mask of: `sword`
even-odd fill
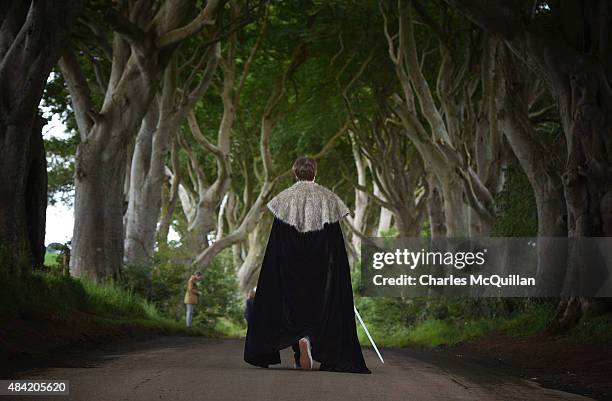
[[[359,313],[355,306],[354,307],[354,311],[369,340],[378,356],[382,363],[384,364],[384,361],[377,347],[368,330]]]

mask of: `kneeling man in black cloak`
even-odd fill
[[[339,220],[349,214],[349,210],[337,195],[314,182],[316,171],[316,161],[305,156],[294,163],[293,170],[298,182],[277,195],[267,205],[274,216],[274,220],[261,269],[245,344],[244,360],[253,365],[263,367],[280,363],[280,350],[293,345],[301,369],[313,369],[313,360],[320,362],[320,370],[359,373],[370,373],[365,363],[357,336],[349,265]]]

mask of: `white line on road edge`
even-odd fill
[[[378,356],[382,363],[384,364],[384,361],[377,347],[360,315],[358,311],[354,305],[354,311],[367,336]]]

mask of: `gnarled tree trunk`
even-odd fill
[[[366,167],[365,163],[353,134],[349,132],[357,175],[357,181],[359,188],[355,188],[355,206],[354,215],[352,218],[352,226],[359,232],[364,232],[366,220],[365,220],[368,203],[368,194],[362,190],[366,185]],[[353,248],[358,255],[360,255],[361,245],[361,239],[357,233],[353,232],[351,240]],[[351,266],[355,265],[351,262]]]
[[[469,53],[459,68],[449,49],[449,44],[445,42],[445,35],[438,35],[441,60],[438,65],[437,86],[434,91],[423,70],[423,56],[418,55],[412,12],[412,2],[397,2],[398,20],[397,41],[389,30],[390,25],[388,15],[381,3],[385,34],[388,46],[389,57],[394,66],[402,92],[394,94],[389,98],[389,105],[397,117],[396,124],[403,126],[403,131],[413,144],[423,161],[436,177],[444,210],[445,234],[450,237],[462,237],[470,234],[468,207],[479,217],[479,226],[490,226],[495,218],[495,207],[491,190],[475,170],[469,153],[461,145],[464,137],[469,134],[474,112],[472,108],[475,86],[470,74],[473,64]],[[481,101],[481,107],[486,107],[488,99]],[[433,25],[432,30],[437,31],[439,27]]]
[[[157,242],[160,250],[167,248],[168,242],[168,237],[179,195],[180,175],[178,165],[179,164],[177,143],[175,140],[172,145],[171,154],[171,163],[173,167],[174,174],[168,169],[165,170],[166,175],[166,179],[162,185],[162,196],[159,226],[157,233]]]
[[[248,251],[246,256],[237,273],[239,283],[241,291],[246,295],[252,289],[256,286],[259,273],[265,252],[269,234],[272,224],[272,218],[268,215],[264,215],[262,219],[254,230],[248,236]]]
[[[157,92],[157,83],[175,48],[179,43],[197,33],[206,25],[210,25],[217,15],[219,2],[215,0],[210,0],[196,17],[189,20],[194,10],[195,2],[191,0],[165,1],[158,9],[151,3],[132,11],[124,4],[119,4],[109,13],[114,29],[112,70],[100,111],[96,113],[87,85],[75,56],[71,54],[64,56],[62,67],[71,95],[81,139],[77,152],[75,186],[76,191],[75,208],[75,226],[72,246],[71,273],[77,276],[85,276],[95,280],[101,280],[120,276],[123,259],[123,235],[124,181],[126,173],[127,146],[133,139]]]
[[[231,180],[230,146],[231,142],[231,135],[240,105],[240,97],[250,69],[261,46],[268,24],[268,8],[266,8],[263,20],[259,30],[257,39],[251,48],[237,80],[237,34],[232,34],[229,39],[226,54],[221,60],[216,59],[221,56],[216,54],[215,63],[219,63],[223,76],[221,95],[223,110],[222,118],[219,124],[216,145],[211,144],[202,133],[193,113],[189,115],[189,127],[194,137],[203,148],[214,156],[217,164],[216,177],[210,182],[198,164],[195,154],[189,149],[186,141],[180,140],[181,146],[190,159],[190,180],[184,180],[184,187],[180,198],[183,209],[187,218],[188,226],[186,242],[188,247],[196,254],[208,247],[209,240],[208,236],[214,231],[219,217],[216,213],[222,200],[230,188]],[[238,16],[239,12],[236,3],[232,3],[232,11],[234,16]]]
[[[146,265],[150,264],[155,248],[157,225],[160,215],[162,199],[162,186],[166,178],[165,163],[170,147],[187,115],[206,92],[213,78],[220,56],[220,44],[217,44],[206,51],[190,76],[195,77],[201,68],[204,76],[191,90],[192,81],[188,79],[183,88],[178,88],[176,63],[174,59],[165,70],[162,91],[159,102],[154,101],[140,128],[131,165],[131,176],[126,217],[126,232],[124,261],[126,265]]]
[[[62,46],[67,42],[67,36],[81,6],[81,1],[50,0],[46,1],[4,1],[0,7],[0,273],[18,276],[29,271],[32,266],[42,266],[44,255],[44,243],[46,199],[46,162],[41,131],[44,124],[38,113],[38,108],[48,76],[60,55]]]
[[[501,38],[518,58],[534,69],[546,84],[557,105],[567,144],[567,158],[562,176],[567,213],[568,234],[569,238],[612,236],[612,118],[611,61],[609,55],[612,50],[609,27],[612,20],[609,2],[605,0],[595,0],[587,2],[547,2],[545,7],[537,4],[521,2],[517,4],[499,0],[445,0],[462,11],[477,24]],[[561,302],[558,315],[559,327],[566,327],[574,323],[595,304],[592,300],[568,293],[566,298]],[[577,249],[571,248],[568,257],[569,264],[566,280],[575,282],[581,274],[589,274],[588,267],[580,263],[580,256],[574,253]],[[565,40],[559,40],[560,34]]]
[[[154,139],[158,132],[157,127],[159,116],[159,105],[158,101],[153,101],[147,114],[143,120],[136,141],[130,169],[130,185],[128,191],[128,206],[125,216],[124,262],[126,266],[142,266],[150,264],[153,257],[157,224],[161,206],[161,193],[163,181],[165,177],[164,165],[165,161],[165,149],[159,149],[157,145],[154,151],[154,142],[160,143]]]
[[[556,241],[550,237],[567,237],[566,208],[562,181],[559,172],[562,168],[561,161],[552,146],[545,146],[539,139],[529,119],[530,92],[534,81],[538,82],[518,60],[510,55],[507,49],[501,48],[499,59],[499,68],[502,72],[503,80],[499,88],[498,119],[502,130],[528,179],[533,190],[537,209],[538,227],[538,263],[537,282],[548,289],[560,294],[565,276],[567,261],[567,249],[564,242]]]
[[[426,175],[426,180],[428,188],[427,205],[427,209],[429,221],[431,237],[433,239],[442,238],[446,236],[446,220],[444,214],[444,210],[441,190],[437,179],[433,173],[429,172]]]
[[[372,235],[381,237],[384,232],[388,231],[391,227],[393,217],[393,213],[387,208],[381,205],[379,209],[378,223],[375,227],[375,231],[373,231]],[[386,201],[383,194],[375,183],[373,185],[373,192],[374,196]]]

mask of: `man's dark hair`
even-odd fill
[[[317,165],[315,160],[309,157],[305,156],[306,157],[301,157],[296,160],[293,165],[293,171],[298,180],[305,180],[310,181],[314,180],[316,172]]]

